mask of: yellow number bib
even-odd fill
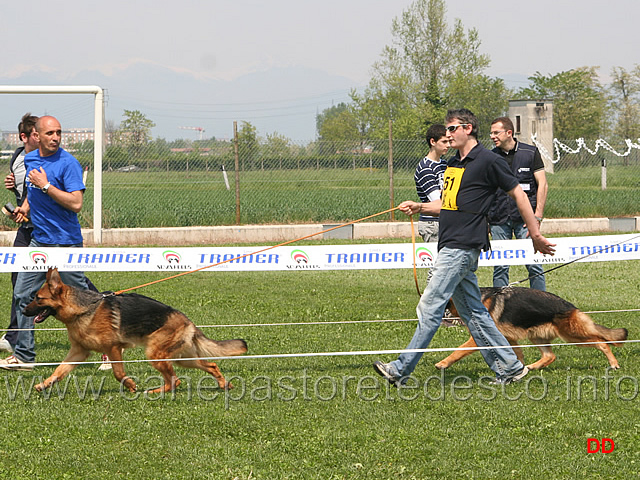
[[[448,167],[444,174],[444,178],[442,198],[442,209],[449,210],[458,210],[457,198],[465,168],[456,168]]]

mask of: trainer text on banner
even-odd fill
[[[63,271],[151,271],[184,272],[199,269],[212,272],[219,271],[332,270],[380,269],[412,268],[414,256],[411,243],[377,244],[260,247],[93,248],[62,249],[58,248],[0,247],[0,272],[25,271],[47,271],[51,266]],[[542,264],[560,264],[575,261],[591,262],[640,259],[640,234],[553,238],[557,245],[555,256],[546,256],[535,252],[529,239],[497,241],[491,241],[491,251],[481,253],[479,266]],[[431,268],[437,256],[437,246],[434,242],[416,245],[415,256],[417,267]]]

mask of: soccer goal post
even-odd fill
[[[102,244],[102,166],[104,143],[104,97],[103,88],[96,86],[8,86],[0,85],[0,94],[89,94],[94,95],[94,194],[93,217],[93,239],[95,244]]]

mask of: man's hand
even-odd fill
[[[13,173],[10,173],[5,177],[4,182],[5,188],[9,190],[13,190],[15,187],[15,178]]]
[[[507,192],[515,201],[522,218],[528,230],[528,234],[533,241],[534,253],[539,252],[546,254],[553,255],[555,252],[555,244],[553,244],[540,233],[540,223],[535,216],[527,196],[519,185],[518,185],[508,192]]]
[[[420,203],[412,201],[405,201],[401,203],[398,207],[402,212],[408,215],[413,215],[417,213],[425,214],[431,216],[439,216],[442,204],[440,199],[426,203]]]
[[[47,174],[41,166],[39,170],[36,169],[30,170],[28,179],[36,188],[40,189],[45,186],[48,182]]]
[[[421,206],[423,204],[412,201],[404,201],[398,206],[399,210],[406,214],[410,216],[412,215],[420,212]]]
[[[533,242],[534,253],[539,252],[544,254],[555,255],[555,248],[556,244],[552,244],[550,241],[540,234],[539,235],[531,237]]]
[[[11,218],[18,223],[24,223],[28,221],[29,208],[29,204],[25,201],[22,206],[17,207],[14,209],[14,213]]]

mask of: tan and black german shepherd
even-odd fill
[[[208,338],[182,313],[169,306],[148,297],[135,294],[107,295],[66,285],[62,282],[57,269],[49,269],[45,283],[37,293],[35,299],[25,309],[25,315],[35,316],[34,323],[40,323],[52,314],[66,326],[71,347],[65,359],[45,381],[37,385],[36,389],[41,391],[64,377],[77,366],[68,362],[81,362],[87,359],[91,351],[101,352],[107,355],[112,362],[113,372],[117,380],[133,393],[137,387],[133,380],[126,376],[122,360],[123,349],[143,345],[148,359],[164,378],[164,385],[152,392],[165,392],[173,390],[181,383],[173,369],[173,362],[184,367],[201,369],[213,375],[222,389],[230,388],[216,364],[198,358],[239,355],[246,353],[247,347],[244,340],[215,341]],[[186,360],[166,361],[181,358]]]
[[[522,349],[518,346],[518,341],[527,338],[534,344],[541,345],[549,344],[558,337],[569,343],[598,342],[587,346],[595,347],[604,353],[613,369],[621,368],[607,342],[626,341],[628,333],[626,328],[611,329],[594,323],[592,319],[569,302],[551,293],[529,288],[513,287],[504,288],[480,287],[483,302],[499,329],[512,346],[519,360],[524,363]],[[542,369],[552,363],[556,358],[550,346],[539,346],[542,356],[538,361],[526,366],[532,370]],[[434,366],[439,369],[445,369],[476,350],[457,350]],[[468,341],[462,344],[459,348],[473,348],[477,345],[471,336]],[[453,302],[449,302],[449,307],[454,315],[458,315]]]

